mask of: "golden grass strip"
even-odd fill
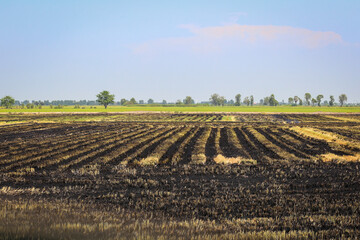
[[[155,148],[156,149],[145,158],[137,160],[134,161],[134,164],[142,166],[147,165],[155,165],[159,164],[159,161],[161,158],[171,146],[173,144],[180,138],[184,136],[190,129],[189,127],[186,127],[179,132],[175,134],[175,135],[168,138]]]
[[[255,129],[253,128],[248,128],[249,132],[253,134],[253,136],[267,148],[272,150],[282,158],[285,159],[297,159],[297,157],[293,154],[286,151],[285,151],[270,141],[263,135]]]
[[[195,145],[192,156],[191,157],[191,164],[205,164],[206,160],[206,154],[205,152],[207,140],[209,138],[211,131],[211,127],[206,127],[203,134],[199,138]]]
[[[226,157],[220,154],[218,154],[214,159],[214,161],[218,164],[245,164],[256,165],[257,163],[257,161],[253,159],[249,158],[235,157]]]

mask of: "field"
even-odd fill
[[[44,238],[49,239],[114,239],[310,239],[348,238],[353,239],[360,237],[360,114],[262,113],[223,113],[92,113],[0,114],[0,239]]]
[[[180,106],[172,105],[140,105],[118,106],[111,105],[106,109],[102,106],[96,105],[98,106],[80,106],[80,108],[74,108],[74,106],[65,106],[61,109],[51,108],[48,106],[42,106],[42,108],[27,109],[27,108],[22,109],[18,107],[12,109],[0,108],[0,112],[4,113],[41,112],[84,112],[82,113],[91,112],[139,112],[143,111],[148,112],[178,112],[187,113],[196,112],[201,113],[205,112],[212,113],[216,112],[220,113],[225,112],[260,112],[264,113],[269,112],[276,112],[280,113],[287,112],[296,112],[301,113],[308,112],[312,113],[317,112],[360,113],[360,106],[344,107],[328,107],[324,106],[320,107],[304,106],[278,106],[274,107],[270,106],[213,106],[196,105],[188,106],[184,105]]]

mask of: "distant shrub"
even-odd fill
[[[32,109],[36,106],[35,105],[31,103],[27,103],[29,104],[26,104],[26,108],[28,109]]]

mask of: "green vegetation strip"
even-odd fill
[[[101,113],[106,112],[263,112],[274,112],[272,113],[281,112],[300,112],[298,113],[307,112],[329,112],[360,113],[360,107],[325,107],[297,106],[278,106],[274,107],[268,106],[222,106],[224,107],[218,106],[166,106],[133,105],[131,106],[110,106],[106,109],[102,106],[98,106],[90,108],[90,106],[86,106],[85,108],[75,109],[74,106],[65,106],[64,108],[60,109],[51,108],[47,106],[44,106],[40,109],[26,109],[14,108],[12,109],[0,108],[0,113],[10,113],[43,112],[62,112],[66,113],[85,112],[97,112]]]

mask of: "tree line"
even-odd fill
[[[325,100],[322,105],[322,100],[325,97],[321,94],[317,95],[315,98],[310,95],[312,94],[308,93],[305,93],[304,97],[305,105],[311,106],[310,105],[314,106],[316,105],[320,107],[321,105],[333,106],[336,104],[335,99],[336,98],[332,95],[331,94],[329,100]],[[293,96],[295,97],[289,97],[288,100],[288,104],[291,105],[295,105],[295,107],[298,103],[299,101],[299,105],[303,105],[303,100],[297,96]],[[338,97],[340,106],[343,106],[347,101],[347,96],[346,94],[342,94]]]
[[[325,97],[321,94],[317,95],[316,98],[312,98],[311,93],[305,93],[303,101],[299,96],[289,97],[287,104],[284,102],[280,103],[276,99],[274,94],[265,97],[259,101],[258,105],[271,106],[286,105],[298,106],[296,105],[319,106],[324,105],[331,106],[336,106],[335,100],[335,96],[331,95],[329,101],[325,100],[322,104],[322,99]],[[212,105],[219,106],[230,105],[239,106],[244,105],[248,106],[252,106],[255,104],[253,95],[244,97],[243,101],[241,101],[241,94],[235,94],[235,101],[231,100],[227,101],[224,96],[220,96],[219,94],[212,94],[209,100]],[[340,106],[342,106],[347,102],[347,98],[346,94],[342,94],[338,97]]]
[[[150,97],[147,101],[141,100],[137,101],[134,97],[129,100],[122,98],[119,102],[115,102],[115,95],[109,93],[111,92],[105,90],[96,95],[97,100],[82,100],[78,101],[72,100],[57,100],[51,101],[47,100],[43,101],[31,101],[26,100],[22,102],[16,100],[10,96],[6,96],[0,99],[2,107],[9,108],[15,105],[19,106],[22,108],[40,108],[45,105],[51,108],[62,108],[62,106],[69,106],[73,105],[77,108],[81,108],[79,106],[89,105],[90,106],[102,104],[106,109],[108,105],[121,105],[123,106],[139,104],[178,105],[194,105],[195,103],[194,99],[190,96],[186,96],[183,100],[178,100],[174,103],[169,103],[165,100],[157,103]],[[239,106],[243,105],[248,106],[258,105],[271,106],[285,105],[298,106],[306,105],[307,106],[330,106],[340,105],[342,107],[347,101],[347,94],[342,94],[338,96],[339,105],[335,101],[335,98],[332,94],[329,99],[323,101],[324,97],[321,93],[314,98],[310,93],[305,93],[303,99],[298,96],[289,97],[287,103],[278,101],[273,94],[260,99],[258,103],[255,103],[253,95],[246,96],[242,99],[241,94],[236,94],[234,99],[227,100],[224,96],[215,93],[210,96],[209,101],[202,102],[196,104],[220,106]]]
[[[243,104],[247,106],[254,106],[254,99],[253,95],[247,96],[241,102],[241,94],[235,94],[235,101],[233,100],[227,101],[225,97],[215,93],[210,96],[208,103],[215,106],[222,106],[227,105],[240,106]],[[109,104],[113,104],[115,96],[111,94],[107,91],[103,91],[97,95],[98,100],[97,101],[101,104],[105,106],[106,109]],[[305,93],[304,98],[306,105],[310,106],[310,98],[313,107],[316,103],[320,108],[321,102],[324,97],[321,93],[316,98],[312,98],[310,93]],[[271,106],[276,106],[280,104],[276,99],[274,94],[270,95],[260,100],[260,105]],[[303,105],[303,100],[297,96],[289,97],[288,104],[296,107],[299,101],[299,105]],[[186,96],[183,101],[179,100],[176,103],[176,105],[182,105],[180,104],[190,105],[195,103],[191,96]],[[129,101],[125,99],[121,99],[121,105],[129,105],[138,104],[134,97]],[[339,101],[341,108],[347,100],[346,94],[341,94],[339,97]],[[325,105],[331,106],[335,106],[335,98],[331,94],[329,102],[324,102]],[[153,99],[149,99],[147,103],[150,104],[154,104]],[[166,100],[163,100],[162,104],[167,104]],[[144,104],[144,102],[140,102],[140,104]]]

